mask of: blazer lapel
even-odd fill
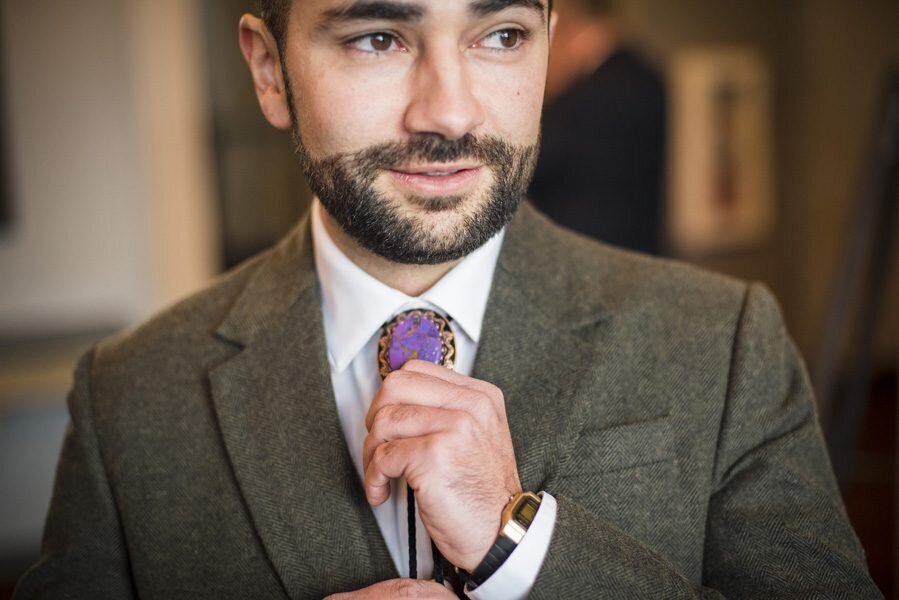
[[[526,203],[509,227],[496,271],[484,322],[474,376],[495,384],[503,391],[522,486],[526,490],[538,490],[568,457],[582,428],[589,395],[582,392],[587,387],[593,387],[590,374],[599,373],[595,366],[607,362],[598,345],[585,343],[584,333],[609,316],[603,306],[580,301],[584,288],[566,279],[565,256],[554,255],[557,244],[553,238],[555,231]]]
[[[326,355],[321,308],[314,272],[308,218],[262,262],[216,334],[243,349],[210,373],[211,389],[223,436],[243,496],[263,544],[290,598],[321,597],[332,592],[359,589],[373,582],[398,576],[353,466],[338,419]]]

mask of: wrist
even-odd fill
[[[471,573],[470,580],[471,590],[482,583],[500,568],[523,539],[535,517],[542,500],[542,493],[538,495],[530,492],[520,492],[511,496],[502,511],[501,516],[500,530],[493,543],[481,561],[472,569],[467,569]]]
[[[523,490],[519,488],[501,492],[501,494],[492,498],[489,506],[484,507],[484,518],[472,533],[478,532],[476,546],[472,546],[471,550],[458,558],[458,562],[454,563],[459,568],[471,573],[480,564],[495,542],[504,525],[503,518],[503,511],[510,501]],[[473,538],[469,537],[470,542],[476,542]]]

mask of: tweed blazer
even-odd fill
[[[864,555],[846,517],[820,433],[808,378],[769,291],[677,263],[623,252],[565,232],[525,205],[509,226],[489,298],[474,376],[495,383],[503,392],[521,481],[524,489],[549,491],[558,499],[558,516],[547,557],[532,591],[532,598],[880,597],[868,575]],[[277,246],[141,326],[99,344],[80,361],[68,403],[72,422],[64,444],[40,560],[21,580],[14,598],[29,598],[317,598],[398,577],[351,460],[339,425],[326,356],[322,312],[307,219]]]

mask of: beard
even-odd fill
[[[337,225],[360,246],[384,259],[403,264],[430,265],[450,262],[464,257],[483,245],[507,225],[514,215],[525,195],[535,168],[539,139],[533,145],[515,146],[495,137],[478,137],[468,134],[456,140],[448,140],[436,134],[419,135],[406,142],[386,142],[359,151],[312,158],[303,143],[288,81],[287,86],[295,149],[308,184]],[[464,195],[444,197],[411,196],[407,202],[422,210],[410,214],[395,200],[374,187],[379,174],[417,162],[434,163],[457,161],[472,158],[492,172],[493,181],[488,190]]]

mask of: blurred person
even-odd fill
[[[600,240],[627,248],[653,254],[662,253],[666,127],[666,95],[662,78],[622,37],[619,16],[610,0],[557,0],[558,26],[551,50],[543,123],[543,138],[537,167],[529,195],[539,209],[558,223]]]
[[[62,452],[40,560],[21,580],[15,598],[399,598],[717,597],[721,594],[878,596],[835,486],[803,366],[784,329],[775,301],[765,288],[610,248],[568,233],[521,203],[535,164],[553,15],[543,0],[262,0],[262,18],[244,15],[239,35],[262,111],[272,126],[293,131],[300,164],[317,197],[310,212],[282,242],[145,324],[101,343],[82,358],[68,403],[73,421]]]

